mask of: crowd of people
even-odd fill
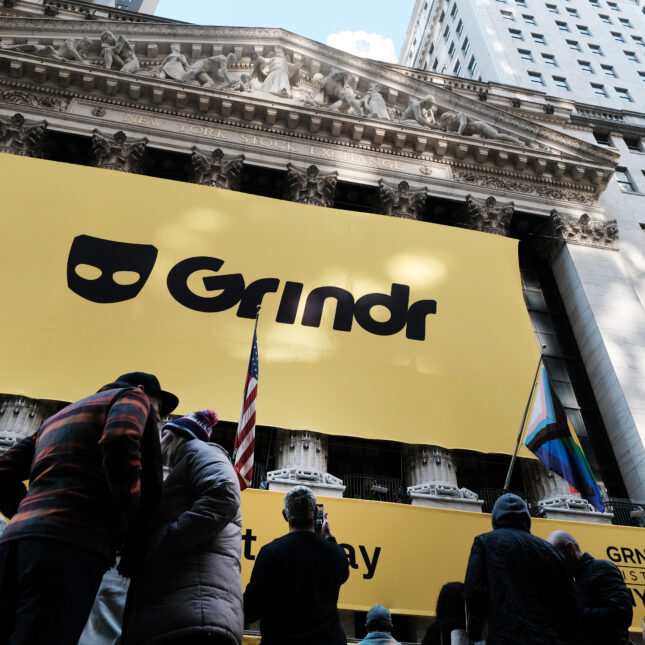
[[[347,643],[337,608],[339,590],[350,574],[346,554],[336,542],[326,513],[321,517],[313,491],[297,485],[285,495],[283,515],[289,532],[260,548],[245,592],[241,583],[241,536],[240,487],[228,453],[213,440],[217,414],[205,409],[165,423],[160,436],[156,425],[178,405],[178,397],[162,389],[157,377],[140,371],[122,375],[93,394],[64,408],[0,458],[0,511],[11,519],[0,537],[0,645],[158,645],[241,645],[245,625],[259,621],[262,645],[341,645]],[[530,515],[522,499],[508,493],[497,500],[492,515],[493,531],[475,537],[464,581],[444,584],[437,601],[436,619],[426,632],[422,645],[627,645],[632,617],[632,598],[616,565],[583,553],[573,535],[557,530],[546,541],[530,533]],[[365,645],[394,645],[392,618],[389,609],[378,604],[367,613]],[[164,480],[162,464],[170,469]]]

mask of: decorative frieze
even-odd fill
[[[119,131],[112,135],[102,133],[97,129],[93,129],[91,151],[94,157],[93,165],[100,168],[115,170],[138,174],[142,173],[142,159],[148,141],[146,137],[129,140],[125,132]]]
[[[243,167],[244,155],[226,157],[221,149],[217,148],[209,155],[195,146],[191,147],[191,179],[193,183],[238,191],[240,189]]]
[[[554,236],[566,243],[585,245],[606,248],[614,248],[619,236],[616,219],[606,221],[594,219],[585,213],[577,217],[552,209],[551,214],[552,228]]]
[[[377,213],[397,217],[418,220],[422,220],[422,216],[427,200],[427,188],[411,189],[407,181],[402,181],[397,185],[390,185],[380,178],[377,199]]]
[[[492,196],[485,199],[480,199],[471,195],[467,195],[463,211],[466,221],[466,226],[474,230],[504,236],[508,236],[512,217],[514,212],[514,202],[499,202]]]
[[[22,114],[17,113],[8,119],[0,116],[0,152],[22,156],[35,157],[43,157],[43,145],[46,137],[47,121],[27,123]]]
[[[316,165],[311,165],[304,171],[297,168],[290,162],[287,166],[287,186],[285,198],[298,203],[329,207],[333,206],[338,171],[327,174],[322,174]]]

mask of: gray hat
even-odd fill
[[[385,607],[381,605],[376,605],[368,611],[366,619],[366,623],[368,626],[373,623],[378,623],[382,625],[387,625],[392,626],[392,619],[390,611]]]

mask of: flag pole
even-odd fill
[[[509,487],[514,466],[524,430],[525,423],[529,408],[533,395],[544,356],[543,351],[547,346],[543,344],[540,350],[540,355],[529,396],[526,404],[519,430],[515,447],[507,474],[504,486],[503,491],[507,491]]]

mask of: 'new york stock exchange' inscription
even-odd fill
[[[303,144],[263,135],[229,131],[216,127],[199,124],[189,124],[168,119],[129,113],[124,113],[121,122],[135,125],[153,127],[164,129],[173,129],[181,133],[193,134],[197,136],[213,138],[219,145],[223,140],[232,143],[305,154],[321,160],[325,160],[350,163],[373,168],[381,168],[391,170],[404,170],[401,161],[345,150],[339,150],[318,145]]]

